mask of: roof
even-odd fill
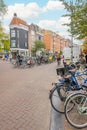
[[[22,24],[23,25],[28,26],[28,25],[25,21],[21,19],[16,16],[14,16],[10,24],[11,25],[18,25]]]

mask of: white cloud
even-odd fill
[[[52,27],[50,28],[54,27],[55,23],[56,25],[56,21],[50,20],[43,20],[39,21],[38,25],[43,28],[49,28]]]
[[[8,11],[4,18],[6,19],[4,20],[8,20],[12,18],[14,13],[17,13],[18,17],[25,19],[29,18],[30,19],[34,19],[39,17],[39,14],[44,13],[45,10],[46,12],[52,10],[56,10],[63,9],[63,7],[62,3],[58,1],[55,1],[51,0],[53,1],[48,1],[47,5],[41,8],[42,7],[38,7],[40,6],[36,3],[35,2],[29,3],[26,5],[22,3],[21,4],[17,3],[13,5],[9,6],[8,7]]]
[[[59,34],[63,36],[67,36],[68,38],[69,33],[67,32],[68,28],[68,27],[61,24],[68,23],[69,23],[69,19],[65,17],[61,17],[61,18],[56,21],[57,20],[43,20],[39,21],[38,25],[42,28],[45,29],[47,29],[55,31],[56,30]]]
[[[69,23],[70,21],[69,17],[60,17],[59,22],[59,23],[64,24],[65,23]]]
[[[33,2],[34,3],[30,3],[26,5],[22,4],[17,4],[9,6],[8,5],[8,9],[7,16],[6,14],[4,18],[7,20],[12,18],[14,13],[17,13],[18,17],[26,19],[27,18],[31,19],[34,18],[38,17],[40,12],[41,12],[41,8],[39,7],[37,3]]]
[[[63,2],[53,0],[49,0],[51,1],[48,1],[47,5],[43,8],[44,11],[51,10],[59,10],[64,9],[64,7],[62,3]]]
[[[9,26],[5,25],[4,24],[4,29],[5,33],[9,33]]]
[[[13,14],[16,13],[17,13],[17,15],[18,17],[24,19],[27,23],[26,19],[30,20],[28,19],[30,19],[34,21],[35,19],[39,17],[42,12],[43,14],[45,10],[46,12],[44,13],[48,13],[48,11],[53,10],[63,10],[64,8],[64,7],[61,2],[60,2],[57,0],[49,0],[47,4],[41,8],[38,4],[34,2],[30,3],[29,3],[26,5],[22,3],[20,4],[17,3],[13,5],[9,6],[8,7],[8,14],[5,15],[4,20],[5,21],[11,21],[12,17],[13,19]],[[65,31],[67,30],[67,26],[63,26],[62,23],[63,25],[66,21],[67,23],[69,22],[68,18],[61,17],[60,19],[56,20],[49,20],[45,18],[44,20],[40,20],[38,23],[38,25],[42,28],[51,30],[55,31],[55,30],[59,32],[59,33],[64,35]],[[8,31],[9,26],[8,28],[8,25],[5,25],[5,27]]]

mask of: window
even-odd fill
[[[27,42],[25,42],[25,47],[27,47]]]
[[[35,35],[35,33],[32,29],[31,31],[31,35]]]
[[[19,39],[19,31],[17,31],[17,36]]]
[[[41,36],[39,35],[37,35],[37,40],[41,40]]]
[[[16,35],[15,30],[11,30],[11,37],[15,37]]]
[[[25,38],[27,38],[27,33],[25,33]]]
[[[15,40],[11,40],[11,47],[16,47],[16,41]]]

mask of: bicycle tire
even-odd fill
[[[64,102],[62,102],[59,96],[58,91],[58,87],[55,87],[51,92],[50,99],[51,105],[55,111],[59,112],[60,113],[64,113]]]
[[[87,95],[82,93],[75,93],[70,96],[69,97],[66,101],[65,104],[64,113],[65,111],[65,116],[70,125],[74,126],[73,127],[81,129],[87,127],[87,110],[85,115],[83,112],[82,114],[81,110],[82,106],[85,100],[86,102],[84,105],[85,105],[84,108],[86,107],[87,108]],[[72,110],[71,111],[67,111],[69,110],[69,105],[70,107],[71,103],[74,103],[74,106]]]
[[[61,100],[62,101],[64,102],[66,100],[67,94],[67,87],[62,85],[62,87],[61,85],[58,89],[58,93],[59,97]]]

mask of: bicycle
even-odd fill
[[[61,79],[59,83],[53,83],[53,84],[55,87],[51,89],[49,97],[50,99],[51,104],[54,109],[55,110],[60,113],[64,113],[64,101],[65,101],[67,96],[67,92],[71,91],[72,90],[73,91],[82,89],[82,86],[78,84],[78,82],[75,76],[75,72],[71,75],[73,76],[70,75],[66,76],[65,80],[63,77],[62,81]],[[59,68],[61,69],[57,70],[57,74],[60,75],[58,74],[64,75],[64,68]],[[81,76],[80,73],[79,76]]]
[[[87,85],[83,85],[83,88],[84,86],[86,90],[85,91],[81,91],[70,94],[67,98],[64,105],[64,110],[65,116],[67,120],[73,127],[81,129],[87,127]],[[71,107],[72,103],[74,107],[72,108],[74,109],[71,109],[69,108],[71,108]],[[70,110],[70,111],[68,110],[70,109]]]
[[[62,101],[65,101],[66,97],[65,99],[65,95],[66,95],[67,98],[67,91],[73,91],[83,89],[83,85],[82,87],[81,83],[79,83],[79,80],[84,82],[85,84],[87,82],[87,78],[83,78],[84,75],[87,75],[87,69],[81,72],[77,72],[74,70],[69,70],[70,74],[64,77],[62,82],[64,82],[64,86],[62,87],[60,86],[58,90],[59,97],[60,97]],[[63,93],[62,95],[61,91],[64,91],[66,94],[63,96]]]

